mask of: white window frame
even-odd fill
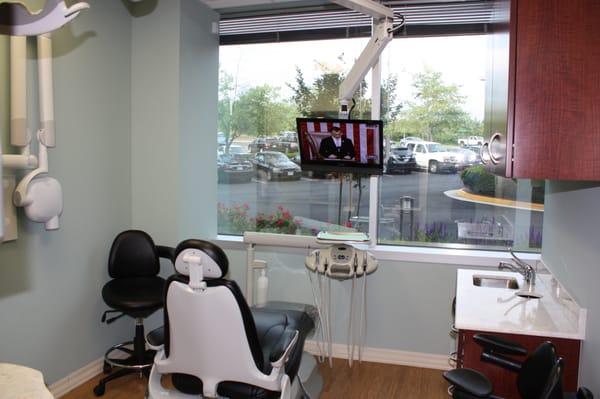
[[[494,251],[475,249],[465,249],[413,246],[378,245],[378,209],[380,176],[370,176],[369,205],[369,250],[378,260],[402,262],[432,263],[439,264],[484,267],[497,267],[499,262],[511,260],[511,254],[507,251]],[[263,245],[277,247],[280,252],[282,247],[290,248],[291,254],[299,249],[305,252],[307,248],[316,248],[315,237],[271,234],[265,234],[266,239]],[[371,96],[372,100],[371,117],[375,120],[380,119],[381,90],[381,65],[378,61],[372,68],[372,91]],[[216,243],[222,247],[240,250],[246,249],[242,236],[218,235]],[[522,259],[536,265],[541,261],[541,253],[521,252],[517,255]]]

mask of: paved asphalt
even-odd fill
[[[398,207],[401,197],[408,196],[414,198],[413,225],[421,230],[436,228],[449,237],[457,235],[456,221],[463,221],[479,223],[486,220],[500,223],[511,231],[516,228],[517,232],[517,243],[503,242],[489,243],[493,245],[508,245],[513,244],[518,247],[529,246],[529,224],[541,234],[543,213],[523,211],[455,200],[444,195],[445,191],[463,187],[459,174],[431,174],[424,172],[414,172],[408,175],[382,176],[380,202],[380,213],[386,223],[380,223],[380,238],[388,240],[400,239],[400,213]],[[299,181],[266,182],[254,180],[250,183],[232,184],[219,184],[219,202],[228,207],[247,204],[251,217],[258,212],[274,213],[280,204],[294,216],[300,216],[311,220],[337,223],[338,215],[339,181],[335,180],[303,178]],[[362,179],[362,195],[359,216],[368,216],[369,188],[369,179]],[[348,183],[343,186],[343,210],[342,224],[348,221]],[[358,188],[354,181],[352,193],[353,206],[350,216],[357,216]],[[408,233],[410,222],[410,212],[403,215],[403,230]]]

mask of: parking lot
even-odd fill
[[[385,175],[381,178],[380,191],[380,240],[410,240],[447,242],[457,238],[457,222],[492,223],[505,231],[510,231],[515,241],[489,239],[472,243],[491,246],[508,245],[526,248],[537,243],[531,243],[531,231],[541,236],[543,213],[472,203],[449,198],[444,192],[463,187],[459,174],[431,174],[424,172],[414,172],[408,175]],[[338,223],[339,180],[327,179],[312,179],[303,177],[300,181],[285,182],[254,180],[248,183],[234,184],[219,184],[219,202],[226,207],[231,207],[247,205],[250,218],[258,213],[272,214],[277,211],[278,206],[282,206],[295,217],[300,217],[308,223],[310,228],[318,228],[318,222]],[[349,207],[349,189],[347,181],[343,187],[343,210],[340,224],[366,230],[369,202],[369,182],[367,177],[361,181],[362,191],[359,208],[359,197],[358,182],[354,181],[352,185],[352,206]],[[399,210],[400,199],[406,195],[413,199],[412,208],[404,213]],[[419,238],[407,235],[411,231],[434,232]],[[402,228],[403,236],[399,236]]]

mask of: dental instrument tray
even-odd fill
[[[320,243],[332,243],[351,242],[362,243],[369,242],[369,237],[367,234],[360,232],[335,232],[320,231],[317,236],[317,241]]]

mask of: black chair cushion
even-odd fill
[[[492,384],[484,375],[477,371],[470,369],[459,368],[448,371],[443,374],[444,378],[457,389],[468,393],[479,398],[487,398],[492,394],[493,388]]]
[[[135,277],[146,276],[148,277],[157,275],[160,269],[159,254],[157,249],[151,237],[145,232],[138,230],[128,230],[119,234],[114,240],[112,244],[109,257],[108,268],[109,274],[111,278]]]
[[[135,277],[114,279],[105,284],[102,290],[102,296],[105,302],[109,307],[122,312],[134,318],[141,317],[146,317],[162,307],[163,303],[165,282],[163,278],[156,276],[150,277]]]
[[[286,373],[292,382],[297,375],[300,365],[305,341],[307,336],[314,330],[315,326],[313,319],[309,314],[316,310],[311,305],[283,302],[277,302],[269,302],[263,307],[252,309],[253,316],[257,319],[268,313],[281,314],[287,316],[288,328],[299,330],[298,342],[291,353],[288,361],[285,367]],[[259,324],[257,320],[257,329]]]
[[[232,399],[278,399],[281,393],[272,391],[246,384],[237,382],[230,382],[226,381],[219,384],[217,391],[219,395]],[[180,392],[191,395],[200,395],[203,391],[203,385],[201,380],[193,376],[184,374],[173,374],[171,377],[172,384]]]

